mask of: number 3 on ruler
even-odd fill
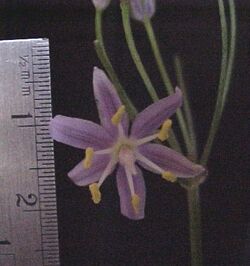
[[[20,207],[20,204],[22,200],[26,205],[30,206],[34,206],[37,202],[38,199],[36,195],[34,194],[28,194],[28,196],[26,199],[23,195],[19,194],[16,194],[17,198],[16,205],[18,207]]]

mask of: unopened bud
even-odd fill
[[[106,8],[110,3],[111,0],[92,0],[93,4],[94,4],[95,8],[102,10],[106,9]]]
[[[154,15],[155,11],[155,0],[130,0],[130,5],[132,10],[132,14],[135,19],[143,22],[145,18],[150,18]]]

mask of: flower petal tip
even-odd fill
[[[200,174],[201,176],[205,176],[205,178],[208,174],[208,170],[202,166],[200,165],[199,165],[201,170]]]
[[[101,69],[95,66],[93,69],[93,81],[94,91],[95,89],[99,89],[101,88],[106,84],[106,86],[111,86],[111,84],[107,84],[108,83],[109,83],[108,77],[107,76],[105,72]]]
[[[194,167],[194,177],[201,176],[207,176],[208,172],[207,169],[202,166],[203,165],[196,164]]]
[[[182,93],[181,89],[177,86],[175,88],[175,93],[177,93],[181,95],[182,95]]]
[[[93,69],[93,79],[98,78],[96,77],[100,76],[104,74],[104,71],[96,66],[94,66]]]
[[[183,94],[181,89],[177,86],[175,87],[175,91],[174,95],[180,99],[182,105],[183,98]]]
[[[139,215],[137,214],[133,216],[129,216],[123,213],[121,214],[128,219],[136,221],[143,220],[145,217],[145,215]]]

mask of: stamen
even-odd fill
[[[110,160],[110,161],[104,170],[98,182],[98,186],[100,187],[109,174],[112,172],[113,168],[116,163],[116,161],[114,160]]]
[[[128,183],[132,197],[135,193],[135,192],[133,180],[132,175],[129,168],[125,165],[124,167],[128,182]]]
[[[157,138],[158,138],[158,134],[153,134],[153,135],[142,138],[135,141],[135,144],[138,146],[144,144],[153,140]]]
[[[140,212],[139,211],[140,199],[138,195],[137,194],[133,194],[135,195],[132,195],[131,202],[135,212],[136,213]]]
[[[170,171],[166,171],[157,165],[141,154],[139,153],[137,153],[136,156],[137,160],[138,160],[144,163],[152,169],[161,174],[164,179],[168,181],[173,182],[177,181],[177,177],[171,172]]]
[[[88,147],[85,152],[85,159],[83,161],[83,165],[84,169],[89,169],[91,167],[93,159],[94,153],[94,149],[90,147]]]
[[[163,123],[163,124],[161,129],[159,133],[158,132],[158,137],[161,141],[165,141],[169,136],[169,131],[172,125],[172,120],[168,119]]]
[[[136,159],[144,163],[148,166],[154,170],[159,173],[163,173],[164,171],[164,170],[153,162],[151,161],[147,158],[138,152],[136,154]]]
[[[100,203],[101,199],[101,193],[99,189],[99,187],[97,183],[92,183],[94,184],[89,185],[89,189],[91,193],[93,202],[96,204]]]
[[[115,113],[111,119],[112,124],[116,126],[119,124],[125,111],[125,106],[123,105],[121,105],[118,109],[116,113]]]
[[[113,149],[111,148],[106,148],[108,149],[99,150],[94,152],[95,155],[109,154],[112,153]]]
[[[162,177],[166,180],[172,182],[176,182],[177,181],[177,177],[171,172],[169,171],[164,172],[162,173]]]

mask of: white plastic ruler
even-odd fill
[[[53,142],[49,134],[48,125],[52,114],[51,103],[50,70],[49,43],[47,39],[27,39],[23,40],[0,41],[0,48],[0,266],[33,266],[60,265],[59,260],[58,227],[57,216],[55,176]]]

